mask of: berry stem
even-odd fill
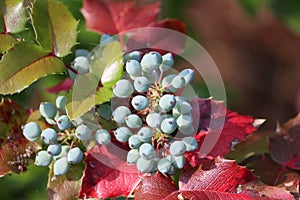
[[[159,83],[162,83],[163,76],[163,72],[162,69],[160,75],[159,79]]]

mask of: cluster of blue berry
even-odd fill
[[[49,102],[42,102],[39,107],[40,114],[44,117],[47,122],[51,127],[42,130],[37,122],[30,122],[26,124],[23,128],[23,135],[30,141],[35,141],[41,139],[43,143],[48,148],[45,150],[41,150],[37,153],[35,161],[35,165],[40,166],[48,166],[54,161],[54,175],[61,175],[66,174],[69,170],[71,164],[76,164],[80,163],[83,159],[84,155],[82,151],[79,147],[75,147],[73,142],[71,145],[67,144],[66,140],[69,139],[76,142],[76,138],[71,138],[72,135],[70,131],[74,129],[74,125],[65,113],[66,100],[66,96],[59,96],[56,100],[56,106]],[[86,132],[81,132],[81,125],[76,128],[75,134],[78,139],[88,138]]]
[[[79,141],[95,140],[99,145],[108,145],[111,141],[112,135],[120,142],[128,143],[131,149],[127,155],[127,163],[136,165],[139,171],[144,173],[153,172],[158,170],[162,173],[174,174],[175,170],[183,168],[185,161],[184,152],[193,151],[198,148],[197,142],[192,136],[194,133],[192,112],[193,108],[189,101],[183,97],[178,95],[178,90],[184,88],[194,80],[194,71],[190,69],[185,69],[177,74],[166,72],[174,66],[174,60],[172,54],[168,53],[162,56],[160,53],[154,51],[144,54],[138,51],[133,51],[124,55],[123,59],[124,67],[127,70],[122,79],[116,82],[112,89],[115,96],[114,101],[120,99],[127,99],[130,104],[124,105],[119,105],[112,109],[112,102],[98,105],[98,114],[107,120],[112,120],[119,125],[111,131],[101,128],[94,132],[86,125],[82,123],[78,124],[72,122],[66,114],[66,97],[62,96],[57,97],[56,102],[56,107],[53,103],[45,102],[41,103],[39,109],[40,113],[51,127],[42,131],[39,125],[35,122],[30,122],[24,126],[23,133],[26,138],[30,141],[35,141],[40,138],[47,147],[47,150],[42,150],[37,153],[35,164],[39,166],[48,166],[54,161],[54,175],[62,175],[68,172],[71,164],[76,164],[82,161],[84,157],[83,151],[79,148]],[[76,56],[71,66],[76,73],[69,69],[68,73],[74,80],[78,74],[84,74],[89,72],[89,51],[81,49],[76,51]],[[110,36],[105,35],[101,39],[100,45],[114,41]]]
[[[150,172],[159,170],[162,173],[174,173],[175,169],[181,169],[185,163],[184,153],[188,151],[192,151],[198,148],[197,141],[191,136],[194,132],[193,126],[192,107],[190,103],[182,96],[176,96],[176,91],[191,83],[194,77],[194,71],[190,69],[186,69],[177,74],[170,74],[165,76],[167,70],[171,69],[174,63],[172,54],[168,53],[162,56],[160,53],[152,51],[143,55],[138,51],[134,51],[124,55],[124,60],[126,71],[124,78],[118,81],[113,87],[113,93],[118,98],[128,98],[130,102],[129,106],[121,105],[115,108],[112,113],[112,118],[119,126],[114,132],[116,139],[121,142],[127,142],[131,150],[128,152],[127,159],[128,164],[135,164],[140,172]]]

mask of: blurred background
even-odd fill
[[[285,1],[281,0],[175,0],[163,0],[162,5],[162,10],[160,18],[175,18],[186,22],[188,29],[188,35],[198,41],[207,51],[218,66],[225,84],[227,95],[227,104],[230,109],[245,115],[251,115],[257,118],[263,118],[267,120],[261,129],[270,130],[275,130],[277,121],[282,123],[295,116],[300,110],[300,0]],[[14,199],[18,200],[29,199],[47,199],[46,188],[48,172],[46,168],[30,167],[27,173],[19,175],[13,174],[0,179],[0,199]],[[65,77],[56,75],[41,79],[31,87],[23,92],[18,96],[12,96],[16,101],[27,108],[37,108],[42,100],[54,101],[56,95],[45,93],[45,88],[55,85]],[[90,50],[99,42],[99,35],[90,32],[85,29],[83,17],[80,12],[82,4],[81,0],[64,0],[65,4],[70,8],[76,18],[80,20],[79,44],[74,48],[86,48]],[[205,91],[203,82],[199,80],[195,84],[195,89],[201,97],[210,97]],[[72,55],[65,60],[72,60]]]

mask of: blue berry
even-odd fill
[[[170,151],[171,155],[175,156],[179,156],[183,155],[186,151],[186,147],[184,143],[181,141],[175,141],[171,143],[170,147]]]
[[[107,120],[110,120],[112,115],[112,113],[111,106],[107,104],[100,104],[99,107],[98,112],[100,116]]]
[[[83,74],[88,73],[90,69],[89,68],[89,59],[87,57],[83,56],[80,56],[75,58],[72,64],[72,68],[74,68],[79,74]]]
[[[185,80],[185,84],[191,83],[193,81],[194,77],[194,70],[190,69],[185,69],[181,71],[178,75],[183,76]]]
[[[133,52],[126,53],[123,58],[124,63],[126,63],[128,59],[133,60],[140,61],[141,59],[141,53],[138,51],[131,51]]]
[[[122,106],[117,107],[113,112],[112,115],[115,122],[120,123],[124,123],[125,121],[126,116],[130,115],[131,113],[130,109],[128,107]]]
[[[132,134],[132,132],[126,127],[121,127],[117,128],[114,132],[114,134],[117,140],[121,142],[127,142],[129,138]]]
[[[157,164],[157,167],[160,172],[164,174],[169,173],[171,171],[172,167],[172,163],[166,158],[163,158],[159,160]]]
[[[58,96],[56,99],[56,107],[60,109],[64,112],[65,112],[66,102],[66,97],[64,96]]]
[[[88,50],[84,49],[77,49],[75,52],[75,57],[84,56],[84,57],[88,57],[88,56],[90,52]]]
[[[75,133],[76,137],[81,140],[83,141],[86,140],[90,139],[91,135],[91,131],[90,130],[86,125],[82,124],[83,125],[80,125],[76,128]]]
[[[192,135],[195,131],[193,127],[194,126],[189,126],[191,127],[179,127],[178,131],[179,130],[183,135]]]
[[[67,155],[67,159],[70,164],[77,164],[82,161],[84,155],[83,154],[83,153],[79,147],[74,147],[76,148],[73,148],[69,151]]]
[[[173,112],[175,112],[179,114],[186,115],[190,115],[192,111],[192,106],[186,101],[176,100],[176,104],[174,108],[173,107]]]
[[[62,148],[61,144],[57,143],[58,144],[52,144],[48,146],[47,151],[47,152],[53,156],[57,156],[61,153],[62,149]]]
[[[150,85],[150,81],[148,80],[149,79],[143,76],[139,77],[137,77],[134,82],[134,86],[135,90],[141,93],[145,92],[149,89]]]
[[[132,100],[131,103],[134,109],[139,111],[143,110],[147,108],[149,104],[149,100],[144,96],[140,95],[135,96]]]
[[[140,140],[138,135],[133,135],[131,136],[130,136],[128,140],[128,144],[130,148],[135,149],[139,148],[142,143],[142,141]]]
[[[40,126],[35,122],[30,122],[26,124],[23,129],[23,134],[26,139],[32,142],[37,140],[40,136],[42,131],[41,130]]]
[[[151,112],[147,115],[146,120],[147,125],[153,128],[158,128],[160,126],[162,119],[161,115],[159,113],[153,112]]]
[[[179,75],[178,75],[172,80],[171,85],[176,89],[178,89],[184,87],[186,82],[185,83],[185,78],[183,76]]]
[[[186,159],[183,155],[181,156],[176,156],[170,155],[166,157],[168,158],[166,159],[171,160],[169,161],[173,164],[172,165],[178,169],[182,169],[183,168],[186,161]]]
[[[102,145],[108,145],[111,141],[111,136],[109,132],[105,129],[100,129],[98,130],[97,130],[95,134],[95,138],[98,143]]]
[[[177,119],[176,121],[178,126],[178,127],[183,128],[188,128],[192,126],[193,119],[192,118],[190,115],[180,115]]]
[[[100,39],[100,46],[104,46],[107,45],[107,44],[112,42],[116,40],[108,34],[103,34]]]
[[[131,96],[131,95],[134,91],[134,89],[132,85],[129,80],[123,79],[119,80],[113,87],[113,92],[116,97],[123,98],[127,98]]]
[[[47,102],[42,102],[39,107],[39,110],[41,114],[44,118],[48,118],[52,119],[56,116],[57,112],[57,109],[55,105],[51,103]]]
[[[162,121],[161,126],[161,130],[165,133],[169,134],[173,133],[176,129],[177,128],[177,124],[175,119],[171,117],[172,118],[167,118]]]
[[[136,76],[140,76],[142,74],[142,70],[141,66],[139,62],[135,60],[127,60],[126,64],[125,68],[126,66],[126,71],[129,75]]]
[[[53,167],[54,175],[57,176],[64,175],[68,173],[69,171],[70,166],[66,157],[63,157],[59,159],[54,162],[54,169]]]
[[[54,129],[50,128],[46,128],[48,129],[43,130],[41,134],[41,138],[46,145],[47,143],[47,145],[56,143],[57,141],[58,134],[57,133]]]
[[[71,122],[68,116],[66,115],[61,115],[57,120],[57,124],[59,129],[62,130],[66,130],[70,128],[71,126]]]
[[[147,160],[150,160],[154,158],[155,156],[156,158],[156,153],[154,148],[151,144],[147,143],[142,144],[139,148],[139,152],[141,157]]]
[[[170,69],[174,64],[174,60],[172,54],[170,53],[168,53],[162,56],[162,63],[159,67],[161,71],[166,71]]]
[[[172,74],[165,76],[162,81],[162,86],[163,88],[167,87],[167,91],[170,92],[175,92],[176,90],[171,84],[172,80],[178,75]]]
[[[152,140],[153,134],[152,130],[148,127],[142,127],[138,132],[138,137],[140,141],[145,142],[151,142]]]
[[[130,164],[135,164],[140,157],[139,153],[137,149],[132,149],[128,152],[127,157],[127,163]]]
[[[186,151],[188,152],[196,150],[198,148],[198,144],[195,138],[193,137],[184,137],[183,139],[182,137],[182,142],[184,143],[186,147]]]
[[[139,128],[141,127],[143,122],[142,123],[142,119],[139,116],[135,114],[130,114],[132,115],[128,115],[125,119],[126,125],[131,128]]]
[[[152,159],[148,160],[142,157],[138,159],[136,165],[138,170],[143,173],[148,173],[154,170],[155,168],[155,161]]]
[[[171,110],[176,104],[176,100],[174,95],[169,94],[165,94],[164,97],[163,95],[159,101],[159,106],[160,110],[164,111],[162,112],[167,112]]]
[[[159,67],[162,62],[162,56],[157,52],[150,52],[146,54],[145,54],[141,60],[141,62],[142,70],[147,73],[152,73],[154,70],[159,68]]]
[[[52,161],[52,157],[53,159],[52,155],[50,155],[47,151],[41,150],[43,151],[40,151],[36,154],[35,163],[36,166],[49,166]]]
[[[66,157],[68,152],[69,152],[70,148],[70,146],[68,145],[62,145],[61,147],[61,151],[59,155],[52,157],[55,159],[53,160],[58,160],[59,158]]]

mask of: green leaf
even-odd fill
[[[236,160],[237,163],[241,163],[245,160],[253,156],[256,156],[264,154],[269,153],[268,140],[268,136],[272,135],[274,133],[270,132],[258,132],[253,134],[244,141],[241,142],[235,146],[233,150],[226,154],[226,158],[232,159]]]
[[[13,46],[13,45],[16,41],[12,36],[3,34],[0,34],[0,53],[2,53],[6,51],[11,47]]]
[[[95,103],[97,104],[101,104],[109,101],[113,96],[113,92],[111,88],[103,87],[101,87],[101,89],[100,87],[96,93],[95,98]]]
[[[65,67],[63,62],[55,56],[47,54],[40,46],[30,43],[24,42],[19,42],[9,49],[0,62],[0,72],[1,70],[0,79],[0,94],[11,94],[19,92],[27,87],[35,81],[44,76],[57,73],[61,73],[65,71]]]
[[[2,4],[4,3],[0,2],[0,33],[6,32],[5,31],[5,27],[4,20],[2,12]]]
[[[55,0],[36,0],[33,6],[33,11],[31,17],[37,40],[43,48],[44,48],[48,51],[52,51],[52,47],[56,56],[63,57],[69,54],[72,47],[76,44],[77,34],[77,27],[78,23],[69,10],[62,2]]]
[[[77,34],[77,27],[78,23],[72,15],[70,11],[68,9],[62,2],[51,0],[49,0],[49,14],[51,21],[51,23],[55,37],[54,48],[55,53],[58,57],[62,57],[65,56],[70,53],[71,48],[76,44]]]
[[[100,46],[92,52],[92,60],[90,66],[90,73],[78,76],[74,83],[72,92],[68,96],[68,102],[66,108],[68,116],[72,119],[75,119],[83,115],[87,112],[93,107],[97,104],[108,101],[112,98],[111,88],[105,87],[105,89],[98,88],[99,82],[102,76],[104,69],[108,67],[113,63],[117,61],[122,57],[123,53],[122,49],[119,42],[112,42],[104,46]],[[115,80],[116,76],[120,78],[117,71],[111,78]]]
[[[17,33],[22,31],[26,28],[25,27],[27,20],[27,15],[25,6],[23,0],[1,0],[0,3],[0,11],[1,9],[0,16],[1,20],[0,21],[0,28],[1,32],[12,33]]]
[[[73,120],[81,116],[91,109],[95,104],[95,95],[97,86],[99,81],[96,77],[89,73],[90,74],[85,74],[78,77],[74,83],[73,88],[73,90],[71,91],[67,97],[67,101],[66,110],[69,117],[69,118]]]
[[[72,165],[69,172],[65,175],[53,177],[53,165],[51,165],[49,173],[48,184],[48,193],[49,199],[62,200],[66,200],[77,199],[81,186],[82,181],[81,181],[85,167],[84,163],[83,162],[81,163],[76,165]]]
[[[32,9],[31,18],[36,37],[37,40],[40,45],[46,50],[51,52],[52,50],[52,38],[50,24],[48,10],[48,1],[46,0],[36,0],[34,4]]]

